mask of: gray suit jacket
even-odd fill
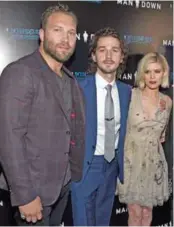
[[[0,162],[1,162],[10,187],[12,204],[14,206],[23,205],[33,200],[36,196],[40,196],[44,205],[50,205],[54,203],[59,196],[63,181],[69,157],[74,165],[72,176],[75,180],[80,180],[82,175],[83,155],[83,145],[81,152],[74,148],[74,152],[69,153],[71,144],[71,121],[65,110],[59,89],[56,82],[56,78],[37,50],[32,54],[24,57],[12,63],[5,68],[0,78]],[[79,104],[80,108],[78,112],[84,112],[83,107],[83,100],[77,82],[73,76],[69,74],[72,79],[73,90],[77,90],[76,98],[79,98]],[[79,140],[84,144],[84,135],[78,135]],[[80,128],[84,127],[83,123],[82,118]]]

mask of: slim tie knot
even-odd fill
[[[111,93],[112,87],[112,86],[113,85],[109,84],[105,87],[107,91],[107,92]]]

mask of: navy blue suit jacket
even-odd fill
[[[96,146],[97,130],[97,106],[96,85],[95,76],[93,75],[87,75],[85,79],[81,81],[79,81],[80,86],[82,89],[84,93],[85,99],[85,104],[86,124],[85,153],[84,166],[83,173],[83,177],[81,181],[74,184],[78,184],[82,182],[87,172],[93,157],[95,150]],[[123,177],[124,170],[123,172],[124,166],[124,142],[125,138],[127,121],[129,105],[131,97],[131,86],[128,85],[118,80],[116,82],[118,90],[119,96],[120,105],[121,125],[120,127],[119,138],[117,154],[119,170],[119,174],[118,176],[120,181],[123,183],[124,175]]]

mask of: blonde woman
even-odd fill
[[[125,142],[124,165],[124,184],[119,184],[119,201],[128,204],[128,212],[129,216],[128,221],[128,226],[150,226],[152,219],[152,210],[154,206],[161,205],[168,200],[169,195],[168,188],[168,169],[163,149],[161,143],[165,141],[165,132],[168,122],[172,105],[171,99],[166,95],[162,94],[159,90],[160,86],[164,88],[169,87],[169,67],[165,57],[157,53],[147,53],[141,60],[138,66],[136,81],[137,88],[133,89],[132,96],[132,100],[130,106],[127,127],[127,133]]]

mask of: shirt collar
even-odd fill
[[[96,73],[96,83],[97,87],[99,87],[103,89],[109,84],[113,86],[115,84],[115,80],[113,80],[113,81],[109,83],[101,76],[100,75],[99,73]]]

